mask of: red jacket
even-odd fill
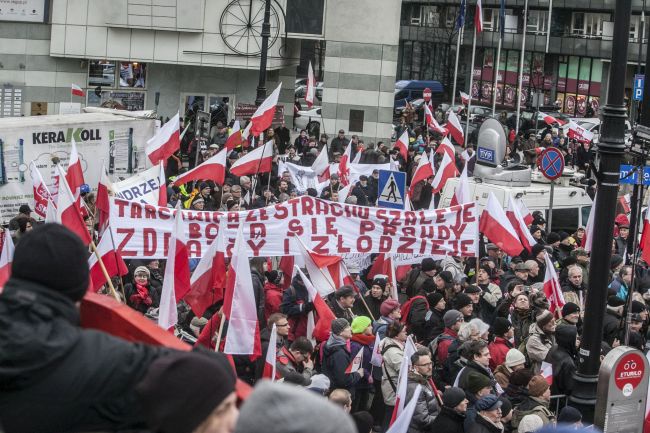
[[[283,292],[283,288],[267,281],[264,286],[265,298],[265,322],[267,322],[269,317],[271,314],[280,312],[280,307],[282,300]]]
[[[495,337],[493,342],[489,343],[488,347],[490,352],[491,357],[489,366],[493,371],[498,366],[504,363],[506,358],[507,352],[514,347],[509,341],[501,337]]]
[[[437,355],[440,365],[444,364],[448,356],[448,351],[450,346],[454,340],[458,338],[457,332],[449,328],[445,328],[443,334],[452,337],[452,339],[446,338],[440,338],[438,343],[437,350]]]

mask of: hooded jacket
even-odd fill
[[[405,404],[410,401],[418,385],[422,385],[422,390],[419,396],[414,413],[409,426],[408,433],[420,433],[429,432],[439,411],[439,407],[433,390],[427,379],[418,373],[411,371],[408,375],[407,390]]]
[[[362,376],[357,372],[347,374],[345,371],[352,361],[352,356],[348,347],[344,339],[336,335],[332,335],[323,347],[322,373],[326,375],[330,380],[330,389],[343,388],[353,393],[355,386]]]
[[[547,334],[534,322],[530,327],[528,340],[526,343],[526,350],[531,363],[531,368],[536,375],[540,372],[542,362],[545,361],[548,354],[555,344],[555,338],[554,334]]]
[[[574,382],[573,377],[573,373],[577,370],[576,362],[578,355],[576,344],[577,328],[574,326],[563,325],[556,328],[555,337],[557,345],[551,353],[551,361],[553,369],[553,382],[551,386],[552,395],[561,394],[569,395],[572,391]]]
[[[454,409],[443,406],[433,423],[430,431],[449,433],[464,433],[464,422],[465,418],[464,414],[458,413]]]
[[[98,331],[81,329],[79,311],[69,298],[34,282],[12,278],[6,284],[0,300],[0,418],[6,433],[21,432],[38,433],[76,431],[111,431],[144,427],[144,417],[134,391],[136,383],[143,377],[152,361],[172,350],[130,343]]]

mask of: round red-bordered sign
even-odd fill
[[[615,384],[623,393],[626,397],[630,395],[635,388],[641,383],[645,372],[645,366],[644,361],[639,353],[629,353],[621,358],[614,372],[614,380]]]
[[[564,158],[560,150],[554,147],[550,147],[541,152],[541,153],[537,158],[537,164],[539,169],[546,178],[550,180],[555,180],[562,176],[565,165]]]

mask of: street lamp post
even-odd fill
[[[262,41],[260,58],[259,79],[257,90],[257,94],[255,102],[257,106],[261,105],[266,98],[266,83],[267,61],[269,38],[271,34],[270,31],[270,20],[271,0],[265,0],[265,4],[264,19],[261,33]]]
[[[574,376],[575,386],[569,399],[572,405],[581,410],[584,420],[589,423],[593,422],[603,329],[603,323],[606,306],[614,222],[618,188],[620,162],[625,150],[625,121],[627,117],[624,95],[631,10],[631,0],[618,0],[616,4],[612,52],[606,104],[602,109],[602,124],[600,141],[598,145],[595,164],[597,169],[598,187],[597,199],[591,212],[595,212],[593,240],[594,239],[589,269],[590,286],[586,296],[584,327],[579,354],[578,370]]]

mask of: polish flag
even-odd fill
[[[65,174],[61,166],[57,164],[56,169],[59,175],[60,179],[58,198],[56,213],[56,222],[65,226],[79,236],[83,243],[86,245],[90,244],[92,240],[82,216],[78,201],[74,197],[70,189],[66,180]]]
[[[541,368],[540,373],[546,380],[549,385],[552,385],[553,381],[553,371],[552,364],[545,361],[543,361],[541,365]]]
[[[96,201],[96,207],[98,211],[98,215],[99,231],[100,235],[104,233],[108,225],[110,210],[110,192],[114,191],[112,183],[106,171],[104,164],[103,163],[100,174],[100,180],[98,186]]]
[[[363,152],[363,148],[358,148],[353,161],[351,162],[354,164],[360,164],[361,157]]]
[[[530,211],[524,202],[523,199],[519,198],[515,198],[514,200],[524,221],[526,225],[526,226],[530,226],[532,223],[534,219],[531,212]]]
[[[642,258],[646,263],[650,264],[650,212],[646,211],[645,217],[643,221],[643,227],[641,239],[638,247],[642,250]],[[593,231],[593,220],[595,204],[595,200],[591,210],[587,226],[583,240],[586,244],[588,242],[586,240],[589,232],[589,250],[586,246],[582,246],[588,251],[592,250],[591,249],[592,238],[591,234]],[[650,195],[648,201],[650,204]]]
[[[228,321],[229,325],[224,349],[224,353],[234,355],[252,355],[256,358],[262,354],[261,348],[259,327],[257,315],[257,308],[248,257],[244,252],[243,226],[240,225],[233,250],[238,253],[232,255],[228,272],[227,286],[224,297],[224,314]]]
[[[474,22],[476,31],[478,33],[482,32],[483,28],[483,18],[481,0],[477,0]]]
[[[8,230],[5,229],[2,233],[3,242],[2,243],[2,248],[0,254],[0,294],[2,288],[11,275],[11,267],[13,259],[14,253],[14,244],[12,239]]]
[[[251,121],[249,121],[246,126],[242,132],[242,138],[243,140],[241,144],[245,147],[249,147],[248,138],[249,140],[251,129],[253,125]],[[254,136],[253,139],[254,141]]]
[[[179,115],[177,111],[177,114],[160,128],[158,132],[150,139],[146,142],[145,151],[151,163],[155,165],[161,160],[164,164],[169,157],[180,148]]]
[[[262,378],[269,379],[273,382],[278,378],[276,370],[277,346],[277,330],[275,322],[272,327],[265,361],[263,371]]]
[[[159,194],[158,201],[158,205],[162,207],[167,207],[167,179],[165,174],[164,165],[163,161],[159,161],[159,174],[158,179],[159,185],[158,196]]]
[[[46,211],[46,215],[44,221],[46,223],[58,223],[57,216],[57,209],[55,204],[52,198],[48,199],[48,203]]]
[[[308,107],[310,108],[314,105],[315,87],[315,78],[311,62],[310,60],[308,67],[308,76],[306,90],[305,100]]]
[[[223,300],[226,286],[226,277],[227,269],[225,261],[226,244],[225,231],[220,228],[216,238],[210,245],[208,249],[199,262],[190,279],[190,289],[185,296],[184,299],[190,306],[197,317],[201,317],[207,308],[214,304]]]
[[[516,232],[523,246],[528,252],[532,252],[532,248],[537,242],[531,234],[522,216],[515,200],[511,195],[508,195],[508,203],[506,211],[506,215]]]
[[[408,161],[408,153],[409,137],[408,130],[405,129],[403,133],[399,138],[394,145],[395,146],[393,147],[398,149],[401,156],[403,157],[404,161]]]
[[[72,137],[71,144],[71,149],[68,167],[65,176],[67,182],[76,200],[80,198],[80,187],[85,183],[81,163],[78,154],[75,140]]]
[[[395,420],[391,420],[391,424],[390,428],[385,433],[407,433],[410,429],[412,418],[414,414],[422,388],[422,385],[417,385],[412,397],[408,404],[404,407],[399,416],[397,416]]]
[[[271,125],[275,114],[280,92],[282,86],[281,82],[276,89],[271,94],[257,109],[251,118],[252,126],[250,132],[253,136],[258,136],[267,130]]]
[[[555,123],[559,124],[560,122],[554,117],[545,113],[541,112],[539,112],[539,115],[543,116],[543,118],[544,122],[548,125],[552,125]]]
[[[73,83],[71,85],[71,94],[75,96],[84,97],[85,95],[85,91],[79,86]]]
[[[177,311],[177,302],[184,298],[190,288],[189,255],[187,245],[187,238],[184,229],[182,212],[178,204],[176,211],[173,230],[170,237],[167,258],[167,263],[164,276],[159,311],[158,323],[163,329],[170,330],[175,326],[178,320]]]
[[[623,209],[623,213],[627,213],[626,214],[631,212],[630,202],[631,198],[630,199],[630,194],[626,194],[623,196],[619,197],[619,203]]]
[[[191,181],[210,180],[214,181],[217,184],[222,185],[225,178],[227,156],[228,150],[225,148],[219,152],[191,170],[179,175],[173,182],[174,185],[182,185]]]
[[[302,280],[309,295],[309,300],[313,303],[314,309],[318,317],[318,320],[315,325],[311,334],[308,332],[307,337],[315,339],[317,341],[326,341],[329,337],[331,329],[331,323],[336,317],[332,311],[322,298],[319,292],[298,266],[295,266],[296,271]]]
[[[517,235],[517,233],[508,219],[503,209],[494,194],[491,191],[487,204],[482,213],[479,219],[479,231],[484,234],[487,238],[510,256],[516,256],[520,254],[524,248]]]
[[[329,179],[329,170],[330,166],[329,162],[327,149],[323,148],[320,152],[318,156],[314,161],[311,167],[314,172],[317,176],[321,176],[325,175]]]
[[[361,347],[359,351],[357,353],[353,358],[348,366],[345,371],[345,374],[351,374],[357,372],[358,372],[362,365],[363,359],[363,347]]]
[[[391,284],[391,290],[390,297],[398,301],[398,295],[397,288],[399,279],[396,276],[396,272],[394,264],[393,255],[385,253],[379,253],[368,272],[367,279],[370,280],[374,279],[376,275],[386,275]]]
[[[434,116],[433,118],[432,116],[432,121],[430,127],[436,132],[440,134],[444,137],[445,137],[449,134],[449,130],[446,128],[446,124],[442,126],[438,123]]]
[[[436,154],[440,154],[447,153],[449,156],[455,160],[455,149],[453,145],[450,140],[446,137],[445,136],[436,150]]]
[[[97,251],[107,271],[109,277],[128,275],[129,272],[127,266],[119,253],[113,248],[112,235],[109,233],[102,237],[97,245]],[[88,264],[90,272],[90,280],[95,291],[99,290],[107,282],[96,254],[91,254],[88,260]]]
[[[578,124],[571,120],[569,123],[569,129],[567,134],[570,139],[574,139],[582,143],[588,143],[592,141],[594,137],[593,133],[578,125]]]
[[[453,139],[460,145],[464,145],[464,134],[461,123],[457,115],[453,112],[449,112],[448,121],[446,125],[449,132]]]
[[[435,175],[433,182],[432,181],[433,194],[440,192],[444,187],[448,179],[456,177],[459,173],[455,164],[455,158],[452,159],[449,154],[445,152],[442,160],[438,170]],[[433,205],[434,200],[432,200]]]
[[[398,379],[398,383],[396,391],[396,397],[395,404],[390,423],[391,427],[397,419],[404,411],[407,392],[408,374],[411,367],[411,356],[416,352],[415,347],[411,344],[405,344],[404,350],[404,354],[400,368]],[[410,401],[416,401],[415,396]]]
[[[409,196],[412,196],[415,185],[419,182],[424,180],[425,181],[430,177],[434,175],[432,164],[430,163],[426,152],[423,152],[420,159],[417,167],[414,173],[412,178],[411,183],[409,190]]]
[[[338,202],[342,204],[345,204],[345,202],[348,196],[353,185],[347,185],[338,190]]]
[[[456,205],[469,203],[471,200],[468,178],[467,169],[467,163],[465,165],[459,179],[459,182],[451,199],[450,206],[456,206]]]
[[[594,198],[592,207],[589,216],[582,241],[582,246],[587,252],[591,251],[593,243],[595,213],[594,211],[597,198],[597,193]],[[650,245],[646,249],[645,247],[650,244],[650,232],[646,229],[650,221],[647,213],[644,221],[644,225],[640,243],[640,247],[642,250],[642,256],[643,260],[649,263],[646,258],[650,259]]]
[[[282,271],[284,275],[283,284],[283,288],[286,289],[290,286],[292,281],[295,261],[294,256],[285,256],[281,257],[278,265],[278,269]]]
[[[425,122],[428,127],[432,125],[435,120],[434,116],[428,103],[425,103],[424,106]]]
[[[546,297],[550,304],[549,310],[552,314],[558,312],[562,309],[566,302],[565,302],[557,274],[555,270],[555,267],[547,252],[545,255],[545,262],[546,266],[543,287]]]
[[[461,103],[464,105],[468,105],[468,104],[470,100],[470,95],[461,91],[460,90]]]
[[[239,120],[236,120],[233,125],[232,132],[228,137],[225,144],[225,149],[230,151],[241,145],[244,140],[240,125]]]
[[[319,290],[319,294],[324,297],[328,295],[344,285],[351,285],[356,291],[356,287],[347,272],[342,256],[331,256],[316,253],[306,248],[302,241],[298,237],[298,240],[302,248],[305,265],[311,279]]]
[[[40,172],[33,161],[31,161],[29,166],[30,170],[30,176],[32,180],[35,205],[34,206],[34,212],[38,215],[43,218],[46,216],[48,200],[50,197],[50,193],[46,184]]]
[[[370,364],[376,367],[381,367],[383,363],[383,357],[381,353],[381,341],[379,335],[379,333],[377,333],[373,347],[372,355],[371,357]]]
[[[349,184],[350,167],[349,167],[351,155],[351,151],[352,141],[350,140],[343,154],[340,159],[338,171],[339,179],[341,185],[345,186]]]
[[[260,147],[248,153],[240,158],[231,166],[230,171],[234,176],[240,177],[246,175],[251,175],[270,172],[272,168],[273,146],[273,141],[271,140]]]

